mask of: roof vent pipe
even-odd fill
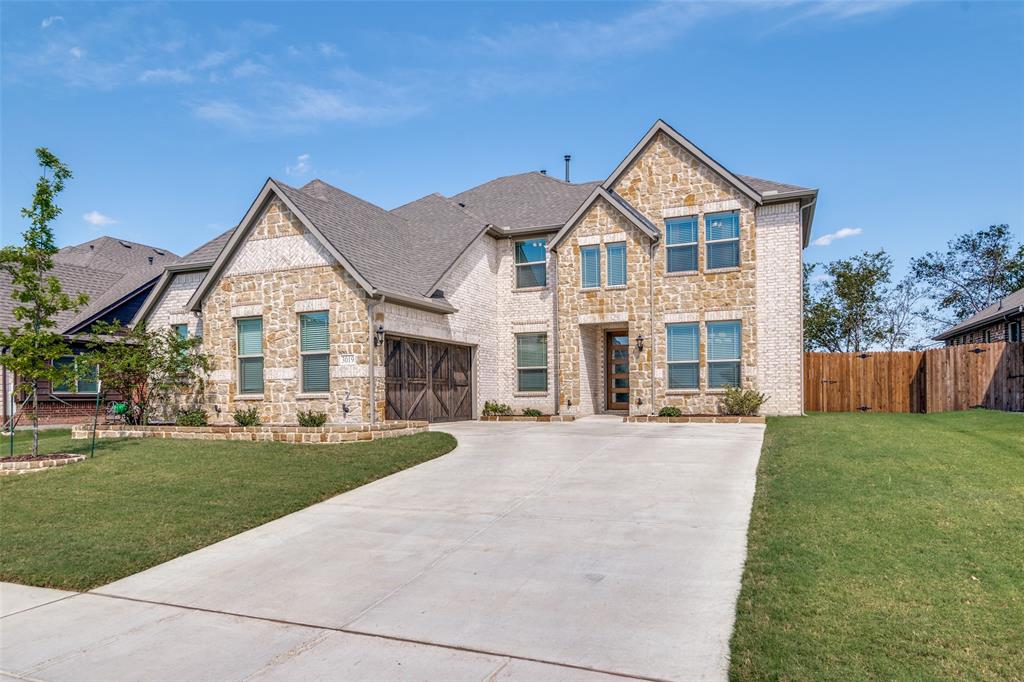
[[[547,171],[546,169],[542,169],[539,171],[541,175],[547,175]]]
[[[148,260],[149,265],[152,265],[154,261],[154,257],[149,255]]]
[[[570,169],[571,155],[567,154],[564,156],[565,166],[565,180],[567,183],[570,182]]]

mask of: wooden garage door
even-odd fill
[[[386,354],[385,369],[386,419],[414,419],[435,422],[472,419],[471,349],[467,347],[402,337],[387,337],[385,343]]]

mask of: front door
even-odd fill
[[[607,332],[606,339],[607,377],[607,410],[628,410],[630,397],[629,390],[629,343],[628,332],[624,330]]]

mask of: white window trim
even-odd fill
[[[701,387],[700,354],[703,341],[703,325],[695,321],[680,321],[665,324],[665,348],[664,353],[666,368],[665,382],[666,390],[672,392],[698,392]],[[695,325],[698,333],[698,356],[696,361],[673,361],[669,360],[668,355],[669,346],[668,341],[668,328],[672,326],[681,326],[684,325]],[[690,387],[671,387],[670,382],[670,369],[672,365],[696,365],[698,370],[697,375],[697,382],[696,386]]]
[[[328,310],[312,310],[300,312],[297,316],[297,322],[299,326],[299,353],[300,357],[299,382],[300,394],[303,396],[322,396],[330,393],[331,383],[330,360],[330,314]],[[313,314],[317,313],[326,313],[328,317],[328,349],[316,351],[303,351],[301,343],[301,320],[304,315]],[[326,356],[328,361],[327,376],[327,391],[316,391],[318,392],[307,391],[304,382],[305,377],[304,368],[304,364],[307,356],[313,356],[320,355]]]
[[[690,274],[699,272],[700,262],[699,242],[701,234],[700,224],[701,220],[699,213],[695,213],[691,215],[672,216],[666,218],[665,233],[665,273],[669,275],[684,274]],[[697,240],[690,242],[684,242],[668,243],[668,221],[677,218],[687,218],[692,217],[696,219],[696,231]],[[669,253],[671,249],[679,247],[687,247],[692,246],[696,248],[697,254],[696,262],[697,268],[690,270],[669,270]]]
[[[242,359],[263,358],[265,363],[264,345],[265,333],[265,329],[262,323],[263,319],[261,315],[255,315],[235,318],[236,332],[236,370],[237,378],[236,385],[239,396],[249,396],[262,395],[265,390],[266,374],[266,368],[264,365],[263,374],[264,389],[256,393],[243,391],[242,382]],[[261,319],[261,352],[258,354],[248,354],[244,355],[240,353],[239,333],[238,322],[249,319]]]
[[[620,289],[628,286],[628,246],[626,240],[609,241],[605,241],[605,288],[612,289]],[[621,283],[615,284],[611,284],[611,278],[609,268],[611,260],[608,254],[608,248],[612,247],[622,245],[623,249],[623,278]]]
[[[529,290],[547,288],[548,284],[547,261],[548,263],[548,241],[547,236],[543,238],[518,239],[513,241],[513,260],[515,280],[515,289],[520,290]],[[540,240],[544,241],[544,260],[524,262],[515,262],[516,244]],[[520,267],[531,266],[544,265],[544,284],[527,287],[520,287],[518,273]]]
[[[602,275],[601,248],[599,243],[594,245],[580,246],[580,256],[581,290],[593,290],[600,289],[602,285]],[[585,270],[584,268],[585,260],[583,256],[584,249],[590,250],[594,250],[598,255],[597,272],[598,280],[596,285],[588,286],[585,281]]]
[[[548,334],[545,332],[524,332],[515,334],[516,386],[515,394],[532,395],[537,395],[547,393],[550,380],[549,364],[547,356],[550,351],[548,344]],[[519,338],[523,336],[544,336],[545,342],[545,363],[541,366],[521,366],[518,364],[519,358],[518,347],[519,349]],[[538,370],[540,369],[545,370],[545,385],[543,389],[530,390],[521,388],[520,379],[520,370]]]
[[[743,373],[743,360],[742,362],[744,324],[742,319],[731,319],[727,320],[714,320],[704,325],[704,334],[708,336],[709,332],[707,329],[708,324],[713,324],[727,322],[735,322],[739,324],[739,357],[732,359],[724,359],[710,360],[706,352],[706,358],[705,363],[708,369],[707,374],[707,382],[708,390],[715,391],[724,391],[724,386],[715,387],[711,386],[711,366],[717,364],[734,363],[738,364],[738,379],[739,385],[735,386],[739,389],[742,385]],[[708,346],[710,349],[710,341],[708,341]]]
[[[737,252],[738,256],[736,265],[732,265],[715,268],[712,268],[707,261],[710,255],[709,245],[736,242],[738,246],[742,232],[742,217],[739,211],[718,211],[713,213],[707,213],[703,215],[705,244],[705,270],[710,271],[737,269],[742,263],[742,258],[738,248]],[[734,214],[737,216],[737,226],[738,232],[736,237],[725,239],[719,239],[713,240],[707,239],[707,223],[708,219],[716,215],[731,215]]]

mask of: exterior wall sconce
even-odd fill
[[[636,403],[638,407],[643,405],[643,401],[642,397],[637,397]]]
[[[638,351],[642,352],[644,349],[644,342],[645,340],[642,334],[636,338],[636,346]]]
[[[381,346],[384,342],[385,332],[383,324],[378,324],[378,325],[374,333],[374,346]]]

